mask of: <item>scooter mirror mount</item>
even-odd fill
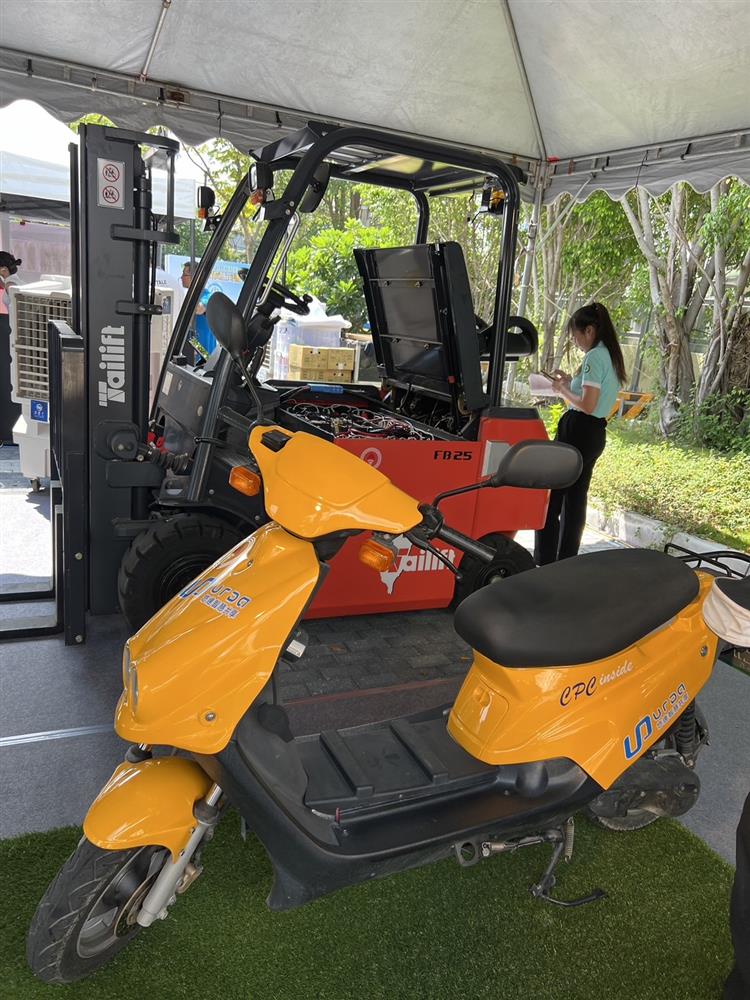
[[[573,485],[580,476],[583,465],[581,454],[575,447],[561,442],[531,440],[517,443],[510,448],[503,457],[496,471],[485,484],[492,487],[513,487],[529,489],[563,489]]]

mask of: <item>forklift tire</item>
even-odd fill
[[[217,559],[245,537],[242,531],[216,518],[200,513],[182,513],[175,516],[154,521],[154,526],[136,536],[123,557],[118,576],[118,594],[121,612],[134,633],[170,599]]]
[[[466,597],[487,585],[509,576],[535,568],[536,564],[531,554],[515,541],[500,533],[485,535],[481,540],[484,544],[492,546],[496,549],[496,555],[491,564],[482,563],[468,554],[464,556],[460,564],[461,579],[456,582],[453,603],[455,609]]]

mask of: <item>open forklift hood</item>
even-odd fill
[[[24,4],[4,4],[0,18],[4,48],[0,52],[1,102],[5,104],[22,97],[37,101],[67,122],[87,112],[103,112],[121,126],[140,129],[162,123],[190,144],[222,135],[243,149],[261,146],[313,119],[359,124],[474,147],[512,159],[544,187],[547,201],[568,190],[581,199],[599,187],[617,198],[637,182],[656,194],[682,178],[704,191],[725,175],[737,175],[750,182],[750,65],[747,59],[750,5],[732,0],[637,0],[613,5],[593,0],[415,0],[400,4],[339,0],[223,0],[212,5],[190,0],[87,0],[61,4],[56,0],[29,0]]]

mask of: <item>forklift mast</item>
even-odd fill
[[[161,308],[153,303],[157,244],[179,242],[174,229],[174,157],[180,146],[172,139],[96,125],[81,126],[78,146],[71,146],[72,327],[55,320],[49,327],[51,444],[62,502],[56,505],[55,586],[57,593],[57,629],[63,629],[68,645],[86,641],[86,613],[105,614],[118,612],[117,573],[124,551],[147,517],[149,491],[160,479],[159,469],[141,460],[148,437],[150,322]],[[166,211],[157,220],[152,207],[152,165],[167,167]]]

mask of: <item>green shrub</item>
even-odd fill
[[[674,528],[713,539],[723,545],[750,551],[750,454],[739,453],[727,455],[668,442],[649,440],[641,427],[615,423],[609,426],[607,447],[596,465],[591,487],[591,498],[606,509],[619,507],[659,519]]]
[[[696,406],[694,401],[682,409],[677,427],[677,439],[686,444],[695,444],[724,453],[741,452],[750,454],[750,390],[735,388],[726,393],[709,395],[700,406]]]

